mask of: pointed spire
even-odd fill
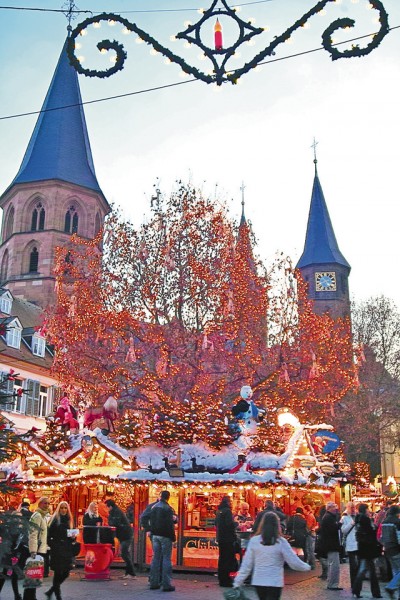
[[[336,263],[344,266],[350,269],[350,266],[340,251],[337,242],[320,182],[317,171],[317,161],[315,153],[315,148],[316,144],[314,140],[314,155],[315,173],[309,214],[306,237],[303,253],[297,264],[297,268],[302,268],[311,265],[316,265],[328,263]]]
[[[25,183],[56,179],[79,185],[102,193],[96,178],[80,91],[77,73],[74,68],[70,65],[66,51],[67,40],[62,51],[43,105],[20,168],[12,184]]]

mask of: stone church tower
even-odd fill
[[[9,289],[15,298],[24,299],[44,307],[54,302],[54,255],[56,246],[67,246],[71,234],[75,233],[85,239],[92,239],[102,226],[110,207],[99,186],[95,173],[81,97],[77,73],[69,63],[65,43],[45,100],[20,168],[12,183],[0,197],[0,206],[3,210],[2,237],[0,248],[0,287]]]
[[[300,271],[303,277],[308,284],[308,295],[314,304],[314,311],[318,314],[328,313],[334,318],[350,316],[350,305],[348,279],[351,268],[339,249],[318,175],[317,168],[317,161],[315,158],[315,174],[312,192],[306,237],[303,253],[296,266]]]

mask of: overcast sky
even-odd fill
[[[190,180],[213,197],[226,199],[233,217],[240,218],[241,184],[245,183],[246,214],[259,241],[258,254],[269,261],[278,250],[289,254],[296,263],[303,249],[314,172],[312,142],[317,139],[318,172],[340,248],[351,266],[350,287],[352,296],[359,300],[384,293],[400,307],[400,276],[398,272],[400,227],[399,189],[400,91],[400,29],[391,30],[378,48],[365,57],[333,61],[325,50],[272,62],[243,77],[240,85],[225,84],[220,87],[182,78],[179,66],[165,64],[163,56],[151,56],[148,45],[135,43],[134,36],[124,36],[120,26],[104,26],[82,38],[81,54],[88,69],[109,66],[109,57],[95,55],[95,41],[110,38],[123,43],[129,56],[123,71],[107,79],[79,78],[84,102],[186,81],[183,85],[88,105],[85,110],[98,181],[107,199],[121,207],[125,216],[139,225],[147,212],[155,181],[168,194],[176,179]],[[0,10],[0,117],[41,109],[66,33],[67,20],[61,14],[37,11]],[[208,71],[209,65],[198,60],[199,51],[170,40],[170,36],[184,29],[184,21],[196,22],[201,16],[194,9],[209,7],[211,0],[76,0],[81,10],[119,12],[193,64]],[[356,19],[356,27],[336,36],[337,41],[377,31],[376,11],[366,9],[366,1],[340,0],[309,21],[309,27],[297,31],[290,43],[278,47],[274,60],[321,47],[321,34],[335,19],[346,16]],[[234,64],[239,65],[314,6],[317,0],[271,0],[243,6],[240,15],[245,20],[255,16],[257,26],[271,28],[258,37],[255,47],[246,47]],[[30,116],[0,121],[0,190],[5,190],[16,175],[37,118]],[[64,0],[33,0],[21,2],[9,0],[7,6],[60,9]],[[392,28],[400,26],[400,0],[383,0]],[[235,38],[228,22],[222,18],[224,43]],[[212,21],[203,38],[212,45]],[[87,15],[81,15],[74,26]]]

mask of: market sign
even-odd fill
[[[311,468],[315,466],[316,462],[314,458],[312,457],[307,458],[301,459],[300,463],[300,467],[307,468]]]

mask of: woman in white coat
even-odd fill
[[[346,506],[346,510],[341,519],[342,526],[341,530],[342,538],[349,561],[349,565],[351,586],[353,588],[359,566],[358,551],[358,545],[356,537],[356,525],[355,521],[356,513],[355,504],[352,502],[348,502]]]
[[[255,587],[260,600],[279,600],[284,586],[284,564],[287,563],[292,569],[300,571],[308,571],[312,568],[296,555],[287,541],[281,534],[279,518],[272,512],[266,512],[259,527],[260,535],[255,535],[250,541],[239,571],[233,583],[234,587],[242,586],[247,577],[252,573],[251,583]]]

